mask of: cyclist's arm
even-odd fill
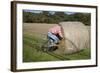
[[[59,33],[58,33],[61,38],[63,38],[62,32],[60,30]]]

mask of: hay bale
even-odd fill
[[[60,22],[62,23],[58,23],[62,26],[65,39],[65,48],[64,53],[67,54],[74,53],[80,51],[80,50],[90,48],[90,32],[89,27],[87,30],[87,28],[83,23],[79,22]]]

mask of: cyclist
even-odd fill
[[[63,37],[62,33],[62,29],[60,25],[57,25],[49,29],[47,36],[49,40],[50,44],[49,43],[48,48],[49,46],[48,51],[52,51],[54,47],[55,48],[57,49],[58,47],[57,48],[57,43],[58,45],[60,41]]]

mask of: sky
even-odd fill
[[[38,13],[42,13],[44,11],[38,10],[23,10],[26,12]],[[63,13],[70,15],[76,13],[74,12],[69,12],[67,11]],[[55,12],[56,11],[49,11],[49,13],[53,15]]]

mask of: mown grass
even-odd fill
[[[85,49],[81,51],[79,51],[79,52],[67,55],[64,55],[68,58],[70,58],[70,60],[77,60],[86,59],[90,59],[91,57],[90,49]]]
[[[48,54],[41,51],[40,52],[41,48],[41,47],[46,40],[39,38],[41,37],[34,36],[30,36],[24,35],[23,44],[24,42],[23,47],[23,62],[32,62],[45,61],[55,61],[59,60],[59,59],[52,56]]]
[[[23,39],[23,62],[33,62],[48,61],[60,61],[60,59],[50,55],[39,50],[41,50],[41,47],[46,40],[47,39],[41,38],[41,36],[36,35],[32,35],[24,34]],[[90,59],[91,57],[90,53],[90,49],[87,49],[83,50],[77,53],[66,55],[68,54],[64,55],[61,55],[69,59],[70,60],[75,60],[86,59]]]

